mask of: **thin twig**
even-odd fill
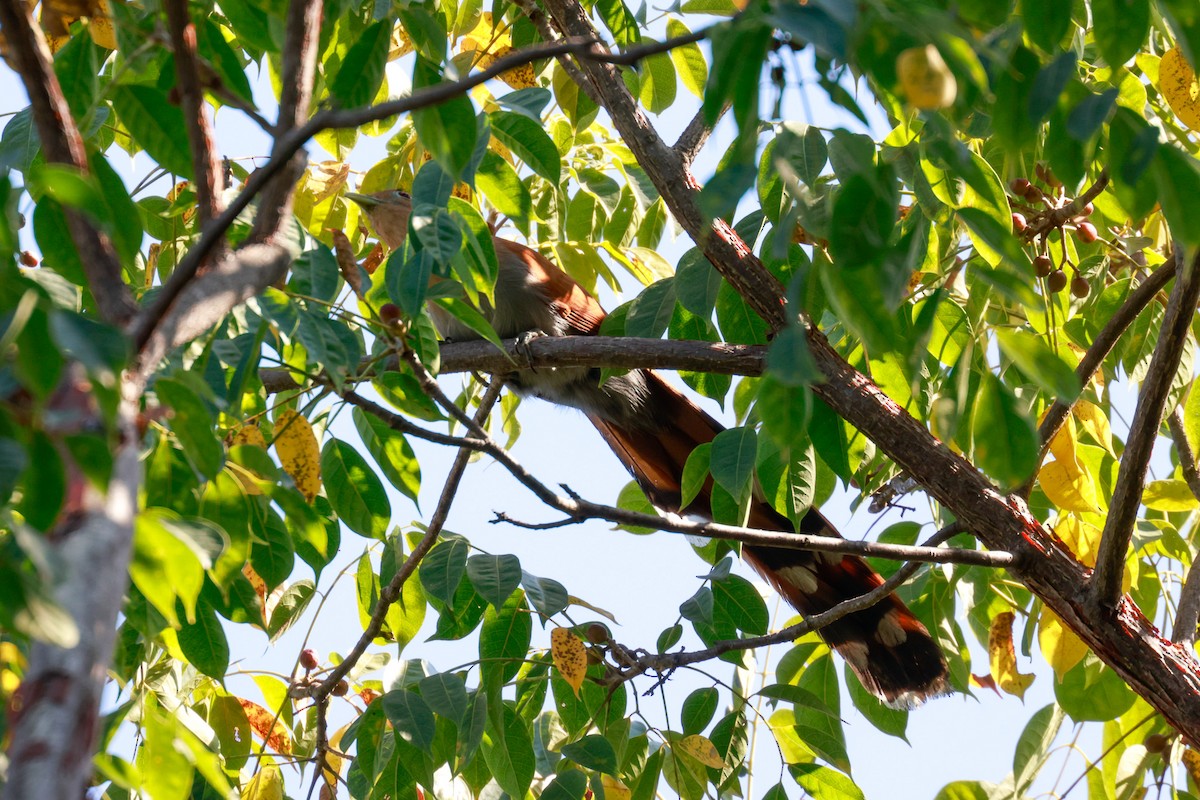
[[[646,672],[662,674],[683,666],[713,659],[729,652],[746,650],[790,641],[827,626],[851,614],[859,612],[876,605],[907,581],[923,565],[910,562],[901,566],[891,577],[867,593],[843,601],[823,612],[809,616],[803,621],[771,634],[743,639],[718,641],[704,650],[663,654],[640,654],[622,647],[623,678],[629,679]],[[923,548],[933,549],[953,536],[965,531],[965,525],[956,521],[937,532],[924,543]]]
[[[336,686],[356,664],[382,629],[389,609],[400,597],[405,583],[415,572],[421,561],[437,541],[445,523],[474,448],[461,447],[455,457],[436,507],[424,535],[397,571],[387,586],[382,588],[368,623],[355,645],[340,664],[333,668],[323,680],[308,690],[309,695],[319,699],[328,697]],[[502,380],[494,379],[481,401],[473,423],[482,426],[500,395],[503,385]]]
[[[1120,307],[1110,318],[1081,359],[1076,371],[1081,386],[1087,386],[1121,338],[1141,313],[1176,274],[1178,265],[1176,258],[1173,254],[1170,259],[1152,273],[1128,295]],[[1065,402],[1059,398],[1048,410],[1039,428],[1039,437],[1042,444],[1037,463],[1041,464],[1049,450],[1049,445],[1067,419],[1076,401]],[[1033,477],[1020,491],[1021,496],[1027,498],[1034,482]]]
[[[9,62],[20,76],[27,92],[42,151],[47,162],[66,165],[85,173],[89,171],[86,147],[72,116],[53,66],[53,60],[42,29],[33,19],[33,5],[15,0],[0,0],[0,29],[5,32]],[[77,249],[85,276],[100,315],[111,324],[123,325],[133,317],[137,307],[123,278],[120,262],[109,237],[102,232],[81,212],[66,205],[63,210],[72,242]]]
[[[679,154],[685,168],[689,169],[713,131],[716,123],[727,111],[731,106],[728,102],[722,107],[713,123],[708,122],[704,109],[699,110],[681,133],[672,149]]]
[[[1096,567],[1091,580],[1091,601],[1098,610],[1114,609],[1121,594],[1121,581],[1125,560],[1141,501],[1144,483],[1153,447],[1163,420],[1165,406],[1176,375],[1200,294],[1200,254],[1180,274],[1172,291],[1146,378],[1142,384],[1130,432],[1122,458],[1104,530],[1098,549]],[[1186,258],[1181,248],[1175,247],[1175,259]]]
[[[1172,631],[1172,640],[1189,647],[1193,646],[1196,639],[1197,628],[1200,623],[1200,572],[1194,559],[1181,588],[1175,622]],[[1200,501],[1200,473],[1197,469],[1194,451],[1187,439],[1181,410],[1177,407],[1167,418],[1168,425],[1178,453],[1181,470],[1193,495]]]
[[[177,84],[191,149],[196,197],[197,222],[201,228],[219,212],[219,203],[221,172],[215,149],[212,130],[200,81],[197,51],[196,29],[189,16],[186,0],[166,0],[164,3],[176,69]]]

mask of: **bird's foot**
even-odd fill
[[[536,329],[523,332],[519,334],[515,337],[515,350],[525,361],[524,367],[536,373],[536,368],[533,364],[532,352],[530,346],[533,341],[537,339],[549,335],[542,331]]]

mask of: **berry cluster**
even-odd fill
[[[1035,182],[1025,177],[1014,178],[1008,186],[1014,198],[1013,208],[1021,209],[1012,213],[1013,230],[1027,242],[1033,242],[1038,252],[1033,262],[1038,278],[1046,280],[1046,288],[1055,294],[1070,286],[1071,293],[1078,298],[1086,298],[1090,292],[1090,284],[1067,255],[1065,236],[1070,229],[1081,244],[1092,244],[1100,238],[1095,225],[1088,220],[1094,210],[1093,204],[1087,200],[1081,206],[1076,199],[1066,196],[1062,183],[1054,175],[1049,168],[1040,163],[1035,166]],[[1075,275],[1070,280],[1062,267],[1056,267],[1048,252],[1048,234],[1057,229],[1063,238],[1062,264],[1071,268]]]

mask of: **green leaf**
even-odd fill
[[[398,736],[421,749],[426,754],[431,755],[435,732],[435,719],[430,707],[420,695],[405,689],[397,689],[384,694],[382,698],[383,710]]]
[[[177,517],[163,509],[147,509],[136,517],[134,535],[134,552],[130,567],[130,577],[133,583],[156,610],[174,626],[180,625],[176,613],[176,600],[181,601],[188,616],[194,616],[197,600],[203,585],[205,568],[196,552],[177,535]]]
[[[333,510],[349,529],[362,536],[382,540],[387,532],[391,518],[391,505],[382,483],[359,453],[347,443],[331,437],[325,443],[321,451],[320,466],[324,486]]]
[[[477,140],[477,127],[475,111],[469,98],[463,94],[440,103],[413,110],[412,114],[414,127],[421,142],[439,164],[452,178],[460,178],[471,161]],[[414,88],[422,88],[439,83],[441,79],[439,68],[418,56],[414,77]]]
[[[21,474],[29,464],[29,459],[25,449],[20,443],[13,439],[6,437],[0,437],[0,505],[7,505],[13,491],[16,487]]]
[[[527,222],[534,217],[533,202],[528,189],[510,164],[502,157],[489,149],[485,154],[475,175],[476,184],[488,201],[502,214],[518,222]]]
[[[497,783],[511,797],[524,797],[532,781],[535,770],[535,762],[531,738],[526,723],[505,703],[501,708],[489,715],[489,724],[483,739],[482,750],[485,761]],[[498,716],[501,720],[494,726],[490,720]]]
[[[561,749],[563,756],[586,768],[607,774],[616,775],[618,766],[616,754],[611,743],[604,736],[593,734],[582,737],[579,741],[564,745]]]
[[[558,773],[546,787],[540,796],[540,800],[583,800],[588,786],[587,776],[579,770],[573,769],[568,769]]]
[[[187,660],[202,673],[218,681],[223,681],[229,668],[230,650],[223,628],[214,610],[206,604],[202,604],[197,610],[195,623],[183,623],[178,633],[179,646]]]
[[[683,735],[699,734],[706,728],[711,721],[717,709],[719,701],[719,693],[714,687],[705,687],[694,691],[685,699],[680,711],[680,721]]]
[[[315,584],[308,579],[298,581],[288,586],[279,597],[272,608],[267,626],[267,631],[273,643],[299,620],[308,607],[316,593]]]
[[[844,671],[844,679],[852,703],[874,727],[886,734],[908,741],[905,735],[909,715],[908,711],[887,706],[877,697],[866,690],[848,664]]]
[[[437,673],[419,681],[418,686],[421,695],[432,710],[457,725],[461,723],[468,709],[468,696],[463,678],[457,674],[445,673]]]
[[[1019,738],[1014,755],[1013,764],[1014,785],[1018,793],[1026,792],[1046,762],[1049,751],[1060,728],[1064,717],[1063,711],[1056,704],[1050,704],[1037,711],[1029,720]]]
[[[393,429],[376,416],[367,414],[356,407],[352,413],[354,423],[368,451],[380,467],[383,474],[393,486],[417,504],[421,482],[421,470],[413,449],[402,433]]]
[[[752,635],[762,635],[767,632],[769,625],[769,614],[764,600],[756,588],[746,579],[736,575],[729,575],[723,579],[712,581],[713,607],[713,626],[719,635],[740,630]]]
[[[677,92],[676,67],[668,54],[656,54],[643,59],[640,65],[641,82],[639,96],[642,104],[650,113],[659,114],[668,109],[675,101]]]
[[[343,58],[336,74],[329,84],[329,92],[342,108],[355,108],[369,104],[377,94],[382,83],[389,50],[391,31],[394,26],[393,19],[385,18],[369,26],[357,36]]]
[[[640,42],[640,27],[637,19],[622,0],[598,0],[595,5],[605,25],[611,33],[616,44],[623,47]]]
[[[675,287],[676,283],[674,276],[655,282],[642,291],[630,304],[625,325],[625,336],[659,338],[666,331],[672,317],[676,301]]]
[[[1081,391],[1079,379],[1073,368],[1058,355],[1037,335],[1029,331],[1012,329],[997,329],[996,334],[1000,349],[1023,373],[1045,390],[1064,402],[1073,401]]]
[[[220,471],[225,459],[224,447],[217,435],[213,416],[209,408],[191,388],[178,379],[163,378],[155,382],[154,389],[160,401],[173,410],[171,427],[192,464],[202,474],[211,479]]]
[[[823,376],[809,349],[805,331],[799,326],[791,325],[778,333],[771,343],[767,356],[767,365],[770,375],[778,384],[790,387],[804,387],[820,381]]]
[[[1170,227],[1171,235],[1177,238],[1187,249],[1200,245],[1200,215],[1195,214],[1191,204],[1200,191],[1200,170],[1194,158],[1183,153],[1174,147],[1164,145],[1158,149],[1154,167],[1155,182],[1158,189],[1158,198]]]
[[[294,565],[294,546],[283,522],[272,512],[267,518],[266,524],[257,530],[258,535],[251,548],[250,563],[267,585],[268,590],[272,590],[290,576]]]
[[[1031,475],[1036,466],[1038,447],[1037,433],[1032,421],[1024,414],[1011,390],[990,373],[983,374],[975,400],[974,414],[972,419],[974,450],[977,465],[1004,486],[1017,486]]]
[[[516,555],[500,555],[478,554],[470,557],[466,563],[466,572],[472,584],[482,597],[497,609],[503,607],[510,596],[520,584],[522,576],[520,561]]]
[[[815,800],[864,800],[863,793],[850,777],[839,771],[817,764],[791,764],[788,768],[799,785]]]
[[[695,447],[687,457],[681,479],[681,507],[686,508],[690,506],[704,487],[710,475],[711,443],[703,443]]]
[[[1141,0],[1092,0],[1091,5],[1092,30],[1101,53],[1108,65],[1115,70],[1131,58],[1144,44],[1150,32],[1151,16],[1151,6]]]
[[[467,560],[470,547],[466,539],[453,535],[447,536],[432,549],[421,562],[417,572],[423,587],[428,594],[440,600],[447,605],[451,605],[461,581],[466,572]]]
[[[569,603],[569,595],[563,584],[554,579],[538,577],[526,571],[522,571],[522,584],[525,588],[527,599],[540,614],[547,617],[552,616],[566,609]]]
[[[1081,662],[1066,672],[1054,684],[1055,697],[1059,706],[1077,722],[1092,721],[1104,722],[1115,719],[1127,711],[1138,698],[1112,669],[1103,664],[1090,652]]]
[[[557,148],[542,126],[525,116],[514,112],[498,111],[489,115],[492,135],[522,160],[536,173],[557,186],[561,176],[561,159]]]
[[[1019,16],[1031,41],[1044,50],[1053,52],[1065,36],[1071,24],[1071,7],[1064,3],[1047,3],[1040,0],[1020,0],[1019,9]]]
[[[27,450],[28,462],[21,481],[22,497],[17,507],[27,524],[43,532],[49,532],[56,521],[66,499],[67,479],[62,458],[51,439],[44,432],[38,431],[30,437]]]
[[[749,495],[757,454],[757,436],[753,429],[746,427],[739,427],[723,431],[713,438],[710,462],[710,469],[715,482],[740,502]]]
[[[683,255],[678,264],[676,279],[676,293],[679,303],[690,312],[704,319],[710,318],[716,307],[719,290],[723,283],[722,277],[698,248],[692,248]]]
[[[687,89],[698,98],[703,98],[703,93],[708,77],[708,67],[703,52],[695,42],[674,48],[670,52],[670,57],[679,75],[679,78]],[[684,23],[672,17],[668,19],[666,28],[667,36],[672,39],[687,35],[691,32]]]
[[[182,111],[179,106],[169,102],[165,94],[152,86],[136,84],[124,84],[116,87],[112,92],[112,103],[121,122],[129,131],[134,142],[143,149],[161,166],[171,172],[188,178],[192,178],[192,164],[188,143],[189,139]]]
[[[532,632],[532,617],[521,593],[513,592],[500,607],[489,607],[485,612],[479,639],[479,653],[481,661],[481,674],[484,685],[497,687],[506,683],[517,675],[529,650]]]

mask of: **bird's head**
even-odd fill
[[[408,224],[412,209],[411,197],[405,192],[398,189],[380,191],[369,194],[346,192],[344,196],[359,205],[367,216],[378,237],[391,249],[398,249],[403,243],[407,234]]]

